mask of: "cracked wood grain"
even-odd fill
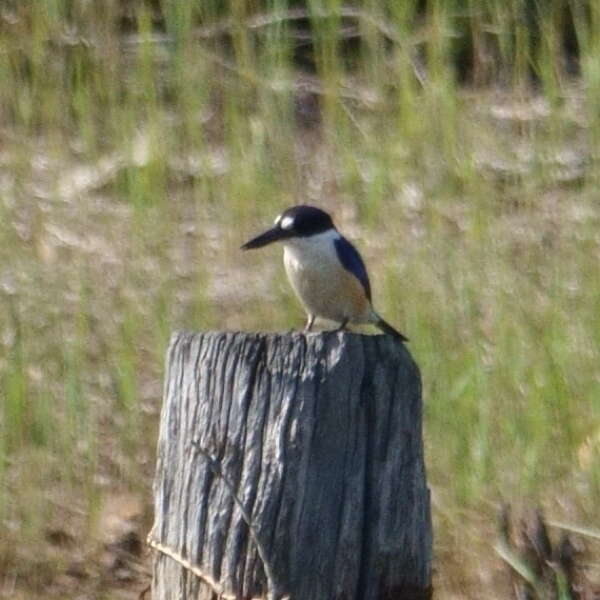
[[[426,485],[421,430],[421,388],[419,371],[405,346],[386,336],[367,336],[343,332],[314,334],[182,333],[174,334],[169,347],[154,489],[155,523],[149,538],[157,551],[154,562],[153,593],[154,600],[192,599],[209,600],[218,597],[306,600],[374,600],[430,598],[431,591],[431,530],[429,493]],[[193,565],[200,577],[184,565]]]

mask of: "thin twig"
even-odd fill
[[[354,7],[343,6],[336,10],[296,8],[265,14],[259,14],[249,18],[241,24],[250,30],[256,30],[281,23],[290,22],[304,19],[351,18],[370,24],[391,42],[405,49],[410,59],[414,75],[421,85],[425,86],[427,82],[427,76],[422,65],[419,65],[413,56],[411,49],[419,44],[413,40],[403,38],[393,27],[369,13]],[[212,39],[221,35],[228,34],[239,24],[230,17],[215,24],[197,27],[192,31],[192,38],[198,40]],[[129,36],[123,41],[127,45],[138,45],[146,43],[171,43],[175,41],[172,35],[162,33],[146,35],[134,34]],[[349,33],[340,37],[356,37],[356,31]],[[302,37],[303,41],[310,39],[311,35]],[[323,93],[322,89],[314,91],[316,93]],[[281,86],[277,86],[280,91]]]
[[[340,101],[343,111],[345,112],[349,119],[363,137],[365,140],[369,137],[364,129],[352,113],[349,107],[342,101]]]
[[[232,484],[222,470],[219,463],[210,453],[200,446],[198,442],[191,442],[197,452],[203,456],[209,463],[210,467],[220,478],[229,492],[240,511],[242,517],[247,525],[251,537],[256,547],[266,575],[270,598],[278,599],[283,597],[280,592],[280,588],[276,581],[266,550],[261,542],[253,525],[251,516],[247,511],[237,494]]]
[[[228,71],[234,73],[241,78],[246,80],[257,87],[279,93],[284,92],[292,92],[311,93],[320,96],[336,97],[356,101],[364,105],[372,105],[377,103],[373,101],[373,94],[366,94],[355,91],[347,86],[333,92],[323,86],[317,78],[312,79],[306,76],[304,76],[293,81],[287,81],[282,79],[268,80],[253,73],[239,68],[232,62],[215,53],[202,46],[199,51],[206,57]]]
[[[587,528],[582,526],[574,525],[556,521],[547,521],[547,524],[551,526],[556,528],[585,536],[596,540],[600,540],[600,531],[593,529]]]
[[[281,23],[290,22],[306,19],[351,18],[364,21],[372,25],[389,40],[399,45],[406,45],[412,42],[401,38],[391,26],[367,12],[350,6],[343,6],[338,9],[332,10],[313,8],[309,9],[303,8],[294,8],[283,11],[275,11],[271,13],[263,13],[250,17],[241,23],[231,18],[227,18],[211,25],[196,27],[192,32],[192,37],[196,39],[211,39],[231,32],[235,27],[242,25],[248,29],[253,30],[260,29]],[[127,37],[126,44],[137,45],[148,41],[155,42],[168,42],[173,41],[173,36],[166,34],[151,34],[150,36],[134,34]]]
[[[219,464],[213,456],[196,442],[192,442],[194,449],[208,461],[210,467],[221,479],[238,507],[243,518],[248,527],[250,535],[256,547],[264,569],[268,587],[267,600],[290,600],[290,596],[282,593],[277,583],[265,550],[253,526],[251,517],[237,495],[233,486],[221,469]],[[154,539],[154,526],[147,536],[147,544],[155,550],[167,556],[195,575],[211,588],[220,600],[236,600],[237,596],[226,593],[224,588],[220,583],[204,572],[196,565],[171,548]],[[250,600],[263,600],[257,596]]]
[[[518,574],[528,583],[529,583],[537,594],[538,580],[534,573],[526,563],[503,542],[497,542],[493,547],[496,553]]]
[[[195,565],[174,550],[153,539],[149,536],[147,540],[148,545],[162,554],[167,556],[192,573],[210,587],[217,597],[226,600],[237,600],[237,596],[226,593],[222,585],[200,569],[197,565]],[[257,597],[250,600],[261,600],[261,598]]]

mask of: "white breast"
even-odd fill
[[[334,243],[341,235],[335,230],[331,230],[309,237],[288,239],[284,243],[284,262],[287,274],[294,290],[309,314],[340,322],[346,319],[359,322],[367,320],[367,308],[362,287],[356,278],[343,267],[339,260]]]
[[[310,270],[325,268],[333,268],[338,266],[339,261],[335,247],[334,242],[342,236],[334,229],[312,236],[293,238],[284,241],[284,253],[285,261],[295,265],[298,268],[302,268]]]

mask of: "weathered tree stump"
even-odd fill
[[[160,428],[155,485],[155,523],[148,542],[156,549],[152,600],[285,598],[292,600],[396,600],[430,598],[432,533],[429,496],[425,476],[421,430],[421,391],[419,371],[405,347],[390,337],[331,332],[318,334],[177,333],[172,339],[168,354],[165,393]]]

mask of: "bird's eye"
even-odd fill
[[[287,216],[282,219],[281,218],[280,227],[285,230],[291,230],[294,224],[294,220],[293,217]]]

